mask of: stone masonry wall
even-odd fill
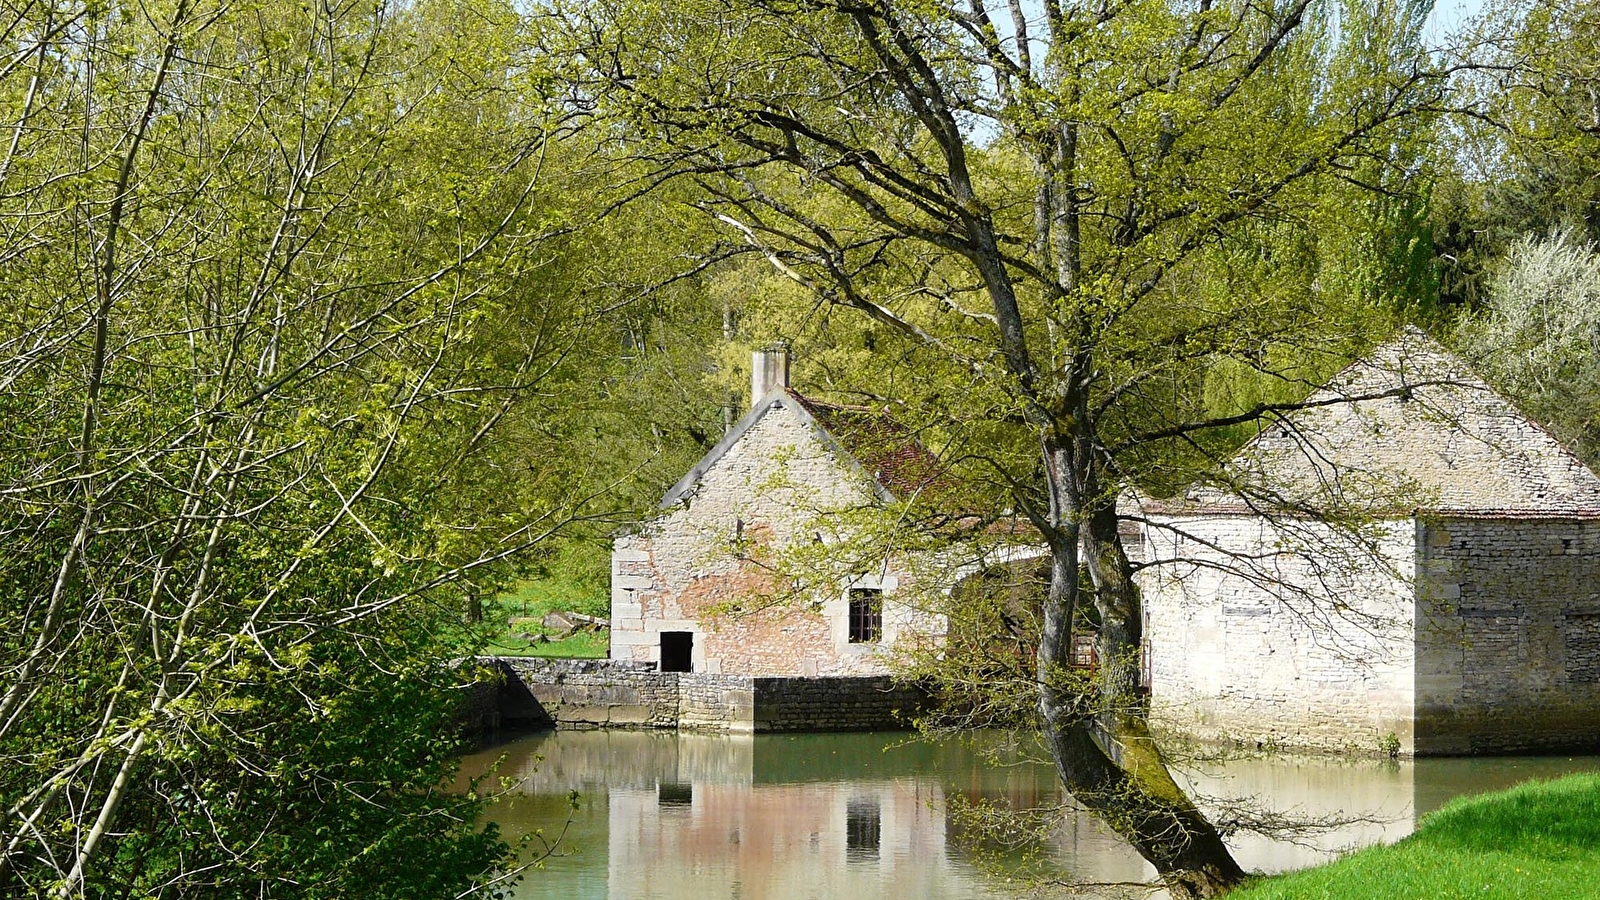
[[[752,679],[745,677],[695,673],[679,675],[679,715],[676,727],[688,730],[750,732],[754,730],[755,704]]]
[[[1600,749],[1600,570],[1600,521],[1579,519],[1455,518],[1437,518],[1418,525],[1420,564],[1416,682],[1417,752],[1439,754]]]
[[[694,494],[637,533],[618,537],[613,552],[611,658],[659,664],[661,632],[692,632],[694,640],[691,662],[694,673],[764,676],[835,676],[888,674],[877,651],[913,626],[914,615],[892,599],[900,576],[874,562],[875,571],[844,574],[844,578],[868,576],[885,591],[883,633],[879,643],[849,643],[845,587],[799,596],[792,585],[773,578],[773,562],[786,548],[831,539],[825,524],[836,511],[860,509],[875,500],[865,476],[847,468],[793,409],[775,405],[703,475]]]
[[[886,677],[837,679],[754,678],[754,730],[758,732],[878,730],[910,727],[912,718],[926,705],[928,695],[919,687]]]
[[[539,701],[558,727],[629,727],[741,732],[838,731],[905,728],[927,696],[916,686],[898,684],[886,677],[820,678],[757,678],[697,673],[657,673],[642,665],[604,660],[549,660],[505,657],[497,659]]]
[[[1396,740],[1402,753],[1412,752],[1412,591],[1414,533],[1410,522],[1377,524],[1359,538],[1315,521],[1225,515],[1155,518],[1146,530],[1147,558],[1161,562],[1140,574],[1148,615],[1153,718],[1158,726],[1207,740],[1240,742],[1250,746],[1374,752]]]
[[[501,661],[510,668],[560,727],[626,727],[669,728],[677,726],[679,706],[679,689],[676,675],[657,673],[649,666],[600,660],[548,659],[501,657]]]

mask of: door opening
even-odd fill
[[[692,672],[693,632],[660,632],[660,672]]]

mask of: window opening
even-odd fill
[[[882,590],[874,588],[851,588],[849,592],[849,643],[868,643],[880,640],[882,627]]]

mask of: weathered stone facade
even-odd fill
[[[1600,502],[1600,479],[1420,332],[1412,332],[1347,371],[1303,409],[1266,431],[1231,463],[1220,486],[1198,486],[1179,501],[1147,504],[1143,551],[1154,563],[1140,575],[1148,610],[1154,716],[1159,723],[1193,734],[1254,745],[1435,754],[1600,748]]]
[[[1169,518],[1147,532],[1147,554],[1164,562],[1144,575],[1153,717],[1158,725],[1208,740],[1237,741],[1249,746],[1376,750],[1391,733],[1410,751],[1413,686],[1412,593],[1414,534],[1400,523],[1385,523],[1369,544],[1320,522],[1220,515]]]
[[[884,650],[911,640],[938,639],[944,622],[900,600],[908,574],[897,559],[878,553],[834,574],[818,573],[809,586],[781,572],[792,570],[794,549],[836,544],[851,534],[848,520],[891,498],[882,469],[871,473],[817,422],[818,405],[780,386],[763,399],[721,444],[667,495],[662,516],[615,540],[612,560],[611,658],[662,666],[664,641],[691,641],[686,669],[696,673],[760,676],[855,676],[888,674]],[[872,590],[881,601],[881,625],[871,640],[851,640],[850,590]]]
[[[1418,753],[1482,753],[1527,750],[1593,750],[1600,746],[1600,692],[1595,684],[1600,649],[1600,520],[1585,518],[1545,518],[1527,519],[1441,517],[1419,520],[1416,689],[1416,737]]]

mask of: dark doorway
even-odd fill
[[[660,632],[660,647],[661,657],[660,672],[692,672],[693,632]]]

